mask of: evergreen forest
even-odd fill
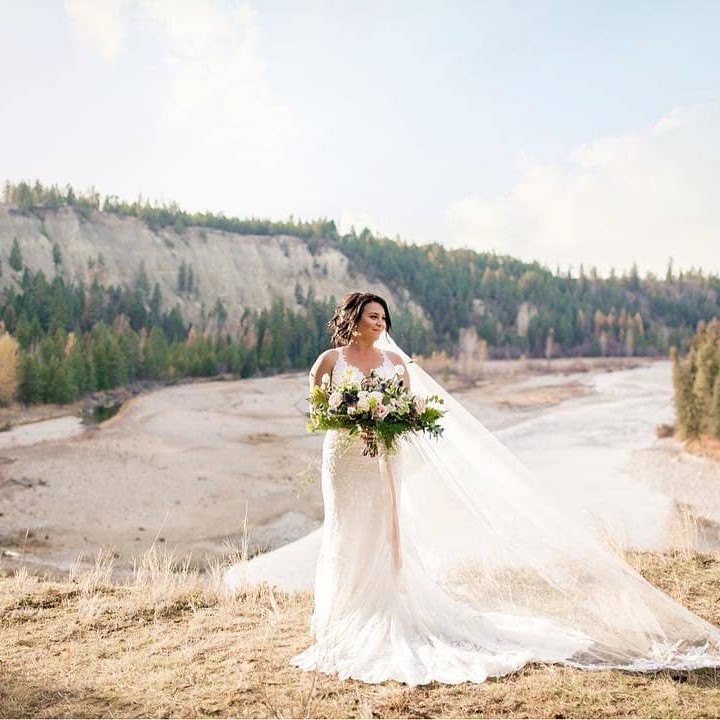
[[[134,287],[101,287],[96,280],[90,288],[67,285],[58,275],[49,282],[41,271],[34,275],[25,269],[20,292],[11,288],[0,296],[0,311],[6,338],[11,338],[13,345],[0,346],[0,365],[16,365],[16,382],[12,390],[0,388],[0,404],[14,397],[25,403],[70,402],[89,392],[110,389],[139,380],[173,381],[186,377],[211,377],[225,372],[242,377],[308,368],[316,356],[327,347],[325,324],[335,305],[335,299],[307,302],[302,312],[295,312],[278,299],[268,308],[258,312],[247,311],[241,336],[232,337],[222,331],[222,322],[214,334],[200,334],[186,322],[177,306],[169,310],[164,309],[157,283],[150,292],[148,282],[137,282]]]
[[[462,249],[450,250],[439,244],[420,246],[355,230],[341,236],[332,220],[300,221],[291,217],[286,221],[232,218],[210,213],[188,213],[173,205],[155,205],[141,198],[131,204],[96,193],[26,182],[4,185],[3,201],[17,212],[36,215],[67,206],[88,220],[96,211],[140,218],[150,228],[170,227],[180,234],[190,227],[212,228],[235,234],[267,236],[270,243],[280,234],[300,237],[314,255],[326,248],[336,248],[367,276],[393,289],[397,302],[391,307],[394,335],[408,352],[425,355],[437,350],[458,354],[461,337],[469,330],[482,340],[491,358],[620,355],[667,356],[672,346],[697,357],[697,326],[720,316],[720,277],[697,270],[675,271],[670,259],[664,277],[640,273],[636,267],[601,278],[592,266],[571,273],[497,254]],[[228,373],[241,376],[306,369],[318,353],[327,347],[326,323],[337,299],[315,298],[312,286],[304,293],[298,284],[293,306],[276,299],[270,308],[243,313],[240,332],[231,336],[225,329],[225,310],[218,301],[209,322],[190,327],[178,307],[166,308],[159,288],[143,271],[122,286],[102,286],[97,279],[89,286],[67,284],[58,272],[52,279],[23,265],[22,248],[15,240],[8,257],[0,258],[0,319],[15,348],[17,386],[12,393],[24,402],[68,402],[86,393],[144,379],[169,381],[184,377]],[[61,263],[62,249],[55,245],[52,251],[56,271]],[[180,267],[179,275],[186,290],[190,268]],[[5,280],[13,272],[16,283]]]
[[[701,323],[691,342],[689,352],[682,359],[675,348],[672,352],[673,366],[674,399],[676,414],[676,427],[680,435],[686,439],[695,439],[704,435],[720,440],[720,321],[715,319],[708,323]]]

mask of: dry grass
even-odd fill
[[[705,435],[692,439],[688,439],[684,438],[675,425],[665,424],[661,424],[656,427],[656,436],[661,439],[666,438],[673,438],[683,443],[686,450],[693,454],[706,457],[716,461],[720,461],[720,439]]]
[[[585,672],[559,666],[530,666],[509,677],[479,685],[406,687],[393,682],[372,686],[301,671],[289,665],[288,660],[308,644],[307,624],[312,602],[309,594],[289,595],[262,588],[236,595],[226,593],[217,567],[207,581],[170,556],[153,549],[138,565],[133,581],[123,585],[111,584],[112,553],[99,554],[95,568],[61,583],[40,580],[21,570],[0,582],[0,713],[4,717],[227,717],[499,717],[715,717],[720,715],[720,672],[713,670],[677,673],[636,674],[613,671]],[[710,621],[720,625],[720,556],[685,554],[634,554],[629,558],[650,580]]]

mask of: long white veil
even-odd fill
[[[415,547],[429,576],[479,613],[498,613],[507,618],[547,620],[588,640],[567,664],[588,668],[612,667],[640,670],[720,666],[720,630],[687,610],[641,577],[588,529],[558,508],[540,482],[485,427],[413,361],[386,334],[375,346],[398,353],[407,362],[413,393],[440,396],[444,401],[444,433],[439,440],[417,435],[402,443],[399,470],[399,520],[401,544]]]

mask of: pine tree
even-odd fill
[[[94,390],[103,390],[110,389],[112,386],[110,379],[110,363],[108,342],[106,337],[108,329],[104,322],[100,322],[94,326],[90,338],[90,352],[92,372],[92,386]]]
[[[677,425],[680,432],[686,439],[694,439],[700,435],[702,418],[702,411],[693,389],[695,374],[695,365],[692,351],[688,358],[683,361],[679,360],[676,349],[674,347],[671,354],[673,361],[673,368],[674,400],[676,411]]]
[[[62,262],[62,256],[60,248],[57,242],[53,246],[52,255],[55,272],[57,273]]]
[[[161,317],[162,305],[162,294],[158,283],[156,282],[154,286],[149,305],[149,309],[148,322],[151,327],[159,323]]]
[[[146,303],[142,292],[137,288],[132,294],[129,300],[129,304],[128,311],[130,324],[133,329],[137,330],[148,325],[148,313],[146,309]]]
[[[166,338],[172,343],[179,339],[184,339],[187,334],[187,325],[183,319],[181,311],[177,303],[171,311],[163,316],[162,323],[162,329]]]
[[[89,330],[97,323],[101,321],[104,313],[105,303],[105,294],[96,277],[91,286],[89,294],[86,297],[86,308],[84,308],[84,316],[85,322],[84,327]]]
[[[715,346],[704,337],[700,343],[695,358],[695,373],[693,379],[692,389],[700,414],[700,432],[708,430],[705,420],[709,417],[713,396],[713,390],[717,373],[717,369],[714,365]]]
[[[30,355],[23,355],[20,360],[18,397],[24,404],[29,404],[41,402],[43,398],[42,392],[40,366],[36,359]]]
[[[258,350],[258,368],[262,371],[270,370],[272,366],[272,356],[273,342],[271,332],[267,330],[263,333]]]
[[[711,408],[709,427],[711,435],[716,439],[720,439],[720,373],[716,378],[714,385]]]
[[[150,295],[150,285],[144,261],[141,261],[136,274],[134,283],[135,289],[144,304],[148,302]]]
[[[72,336],[72,341],[66,355],[66,365],[71,376],[72,382],[80,396],[91,389],[92,369],[85,355],[85,340],[82,333],[70,333],[69,340]]]
[[[15,330],[15,336],[23,350],[29,350],[33,340],[31,325],[24,310],[20,314]]]
[[[213,312],[217,320],[218,328],[223,328],[227,320],[228,316],[227,310],[221,300],[218,298],[214,307]]]
[[[187,267],[185,261],[183,260],[180,266],[178,271],[177,286],[177,292],[182,295],[186,292],[187,288]]]
[[[23,267],[23,260],[22,255],[17,238],[13,238],[13,242],[11,247],[11,251],[9,259],[9,264],[11,268],[17,272],[21,271]]]
[[[114,388],[122,385],[128,382],[129,378],[129,372],[128,361],[126,357],[121,339],[114,333],[110,331],[107,338],[108,364],[108,373],[109,387]]]
[[[163,377],[168,369],[169,345],[165,334],[159,326],[155,326],[151,331],[146,343],[144,355],[144,372],[146,376],[153,379],[157,379]]]
[[[20,209],[24,212],[31,209],[33,206],[32,190],[28,184],[24,182],[20,182],[16,188],[16,191],[14,195],[14,200]]]
[[[683,370],[677,349],[674,345],[670,350],[670,356],[672,364],[673,400],[675,408],[676,421],[679,432],[684,433],[684,428],[683,424],[686,412],[685,401],[685,396],[683,392]]]
[[[118,340],[122,353],[124,359],[123,363],[124,367],[124,378],[122,382],[132,381],[136,379],[140,373],[141,367],[140,336],[131,328],[127,327],[118,333]]]
[[[71,402],[77,397],[77,388],[74,383],[72,371],[66,363],[61,361],[55,361],[51,367],[51,380],[48,389],[48,401],[62,404]]]
[[[6,306],[2,316],[3,321],[7,332],[11,334],[15,332],[17,322],[14,308],[12,304],[8,303]]]

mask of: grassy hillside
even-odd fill
[[[264,588],[234,596],[223,593],[217,569],[206,582],[174,565],[169,557],[150,553],[144,558],[133,580],[124,586],[110,583],[111,555],[102,556],[93,571],[60,583],[37,580],[22,570],[0,580],[0,716],[7,717],[431,717],[716,717],[720,715],[720,671],[711,669],[691,672],[630,673],[614,671],[586,672],[557,666],[529,666],[511,676],[477,685],[445,686],[437,683],[412,689],[393,682],[373,686],[300,671],[287,662],[308,643],[307,624],[312,605],[310,594],[288,595]],[[720,555],[634,554],[629,559],[645,577],[706,619],[720,626]]]

